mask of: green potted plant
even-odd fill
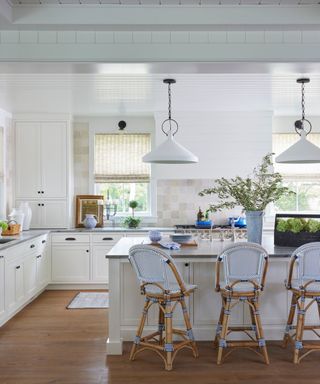
[[[2,232],[7,230],[8,228],[8,223],[5,221],[0,221],[0,234],[1,236]]]
[[[282,185],[282,178],[281,174],[272,172],[272,152],[263,157],[261,164],[254,168],[252,174],[244,178],[239,176],[230,179],[222,178],[214,180],[214,187],[206,189],[199,192],[199,196],[211,195],[215,195],[218,201],[210,205],[208,209],[212,212],[216,212],[225,209],[231,209],[237,206],[241,206],[245,212],[246,216],[248,241],[252,242],[261,243],[262,233],[263,213],[266,207],[269,203],[277,201],[282,196],[292,193],[288,188]]]
[[[125,226],[129,228],[137,228],[139,225],[142,219],[134,217],[134,211],[138,206],[138,202],[134,200],[131,201],[129,201],[129,206],[132,210],[132,216],[129,216],[125,218],[123,223],[124,225]]]

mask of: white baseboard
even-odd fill
[[[105,290],[109,288],[108,284],[102,284],[104,283],[99,284],[95,283],[96,284],[80,283],[77,284],[73,283],[68,284],[64,283],[50,283],[46,288],[46,290],[92,290],[101,289]]]

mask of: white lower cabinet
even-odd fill
[[[52,282],[78,283],[79,282],[90,282],[90,252],[89,245],[74,244],[70,245],[63,244],[61,245],[52,245]]]
[[[40,292],[49,282],[49,255],[46,251],[47,234],[4,250],[0,257],[0,325],[11,317],[33,297]],[[44,262],[39,269],[40,258]]]
[[[36,292],[37,288],[37,256],[32,252],[31,254],[26,257],[25,258],[23,262],[23,289],[24,293],[27,297],[31,297]]]
[[[95,283],[96,282],[108,283],[108,261],[106,258],[106,256],[112,247],[113,246],[96,246],[94,245],[92,249],[93,249],[92,254],[92,279]]]
[[[5,308],[5,293],[4,274],[4,256],[2,255],[0,255],[0,319],[4,316]]]

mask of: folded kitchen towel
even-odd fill
[[[173,250],[177,250],[180,249],[181,245],[179,243],[173,242],[164,241],[160,241],[159,243],[162,247]]]

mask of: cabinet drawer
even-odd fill
[[[92,236],[93,242],[95,243],[108,244],[112,244],[112,245],[119,241],[123,236],[122,234],[106,233],[102,233],[104,234],[96,234]]]
[[[52,241],[52,243],[63,243],[67,244],[80,243],[89,243],[90,241],[90,235],[88,234],[68,233],[58,233],[60,234],[53,233],[51,237]]]

